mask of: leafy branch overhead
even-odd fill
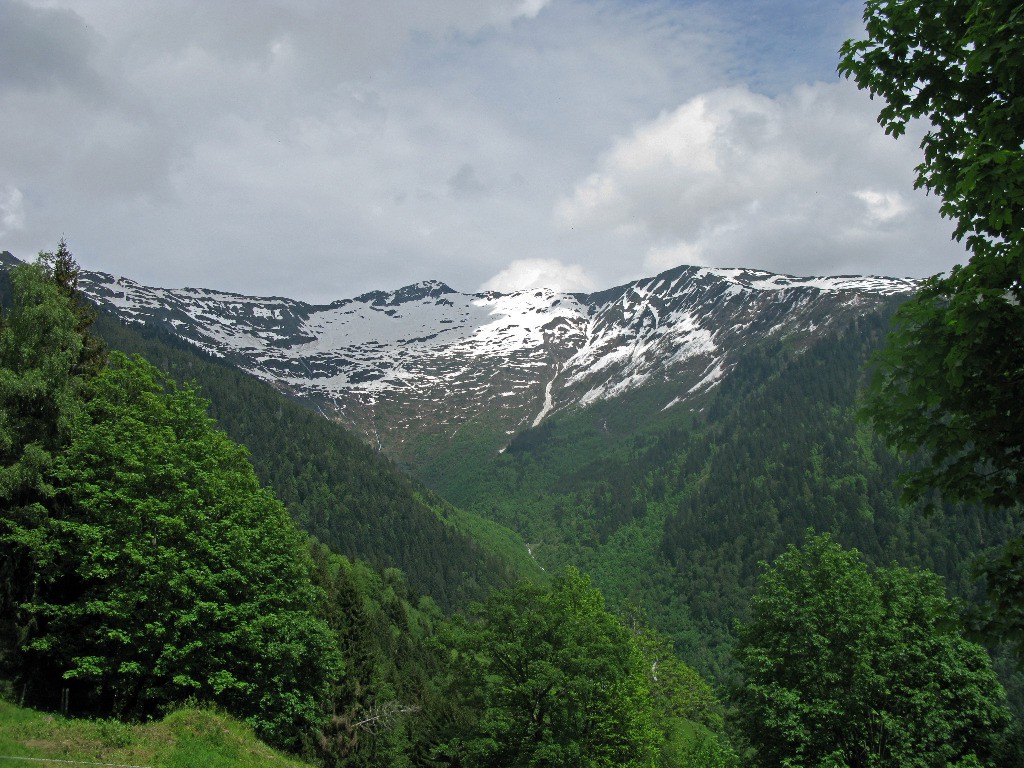
[[[921,143],[925,160],[917,167],[917,185],[941,196],[943,215],[955,220],[955,238],[965,239],[971,260],[945,276],[934,276],[900,313],[888,351],[880,358],[869,407],[870,414],[893,445],[905,450],[926,449],[933,459],[916,472],[907,488],[910,499],[922,498],[933,488],[949,499],[1005,506],[1024,500],[1024,411],[1018,407],[1024,380],[1024,105],[1019,65],[1024,55],[1024,10],[1017,2],[965,2],[961,0],[884,2],[869,0],[865,11],[868,39],[844,44],[840,71],[886,102],[878,117],[887,132],[899,137],[911,120],[924,119],[931,124]]]
[[[1024,79],[1020,77],[1024,50],[1024,5],[1006,0],[869,0],[864,13],[868,38],[844,44],[839,71],[885,102],[878,119],[888,133],[899,137],[912,119],[929,121],[921,146],[925,157],[917,169],[917,185],[942,197],[942,214],[956,222],[955,237],[965,243],[971,259],[948,274],[931,277],[916,296],[899,311],[887,349],[878,357],[866,411],[890,445],[907,453],[923,452],[923,459],[908,476],[905,497],[909,501],[928,500],[934,492],[946,500],[1012,508],[1024,502],[1024,411],[1019,404],[1024,385]],[[1024,627],[1024,612],[1004,588],[1020,580],[1021,559],[1008,556],[988,564],[989,588],[994,602],[1016,604],[1014,624]],[[1006,611],[990,628],[1024,641],[1024,632],[1006,626]]]

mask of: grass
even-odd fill
[[[115,764],[159,768],[309,768],[308,764],[275,751],[258,740],[249,727],[226,715],[205,709],[182,709],[171,714],[161,721],[135,725],[112,720],[78,720],[32,711],[0,700],[0,768],[35,765],[44,767],[66,765],[68,761],[90,764]]]

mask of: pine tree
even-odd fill
[[[19,695],[23,695],[25,682],[19,671],[22,660],[20,649],[34,630],[33,618],[23,610],[24,604],[39,597],[41,586],[40,563],[55,560],[58,554],[45,534],[49,519],[58,512],[53,473],[58,454],[67,446],[75,424],[84,416],[84,379],[77,369],[85,345],[78,318],[69,301],[42,265],[21,265],[9,270],[13,305],[0,316],[0,677],[20,681]]]

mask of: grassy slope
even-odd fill
[[[38,765],[47,760],[144,766],[153,768],[309,768],[308,764],[282,755],[259,741],[248,727],[228,716],[205,710],[185,709],[170,714],[163,721],[137,725],[130,725],[111,720],[74,720],[37,712],[0,701],[0,765]],[[34,758],[30,761],[5,759],[12,757]]]

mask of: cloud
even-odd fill
[[[900,219],[908,213],[910,207],[903,195],[895,191],[880,191],[872,189],[862,189],[853,193],[855,197],[863,202],[867,210],[867,216],[869,220],[877,224],[882,224]]]
[[[95,89],[97,82],[92,60],[96,40],[76,14],[69,10],[57,8],[36,8],[18,0],[5,0],[0,6],[0,88],[42,89],[68,88],[86,91]]]
[[[702,29],[706,14],[658,2],[636,5],[608,1],[458,0],[427,4],[392,0],[341,5],[323,0],[302,4],[254,0],[244,15],[224,4],[184,1],[145,9],[121,0],[14,3],[23,28],[48,44],[17,50],[24,72],[57,73],[20,76],[18,89],[1,92],[0,179],[24,192],[26,227],[2,245],[28,255],[66,235],[83,264],[158,285],[194,284],[326,301],[390,284],[436,277],[467,288],[479,284],[519,258],[571,260],[550,221],[550,204],[616,134],[674,102],[688,73],[703,67],[701,82],[714,78],[711,39]],[[64,39],[74,67],[47,60]],[[90,82],[73,82],[75,67],[89,72]]]
[[[514,16],[517,17],[535,18],[540,12],[544,8],[549,4],[550,0],[522,0],[514,6]]]
[[[554,207],[555,224],[596,242],[603,239],[619,251],[630,249],[644,254],[642,271],[670,266],[671,259],[684,257],[693,262],[725,266],[753,266],[791,273],[888,271],[896,264],[901,272],[922,275],[944,270],[963,252],[948,240],[952,227],[939,223],[937,200],[911,190],[919,151],[914,137],[893,141],[875,125],[876,106],[848,83],[801,85],[773,98],[739,87],[716,89],[690,99],[618,140],[600,159],[595,170],[577,182],[571,194],[562,197]]]
[[[449,178],[447,183],[452,195],[459,197],[474,197],[486,193],[488,188],[478,177],[476,171],[470,163],[463,163],[457,172]]]
[[[0,0],[0,188],[18,189],[17,229],[8,227],[0,246],[26,258],[65,235],[83,265],[170,287],[190,284],[324,301],[436,277],[466,291],[508,271],[508,284],[527,284],[523,262],[554,264],[546,273],[578,289],[614,285],[682,260],[819,271],[872,269],[871,254],[884,254],[907,273],[927,272],[920,255],[932,245],[936,260],[953,260],[929,204],[910,191],[917,151],[910,139],[893,144],[874,123],[874,105],[848,87],[793,87],[794,79],[833,76],[838,19],[856,20],[861,12],[853,0],[791,0],[784,11],[738,0],[445,0],[435,3],[252,0],[244,14],[230,4],[186,0],[142,6],[126,0]]]
[[[551,259],[521,259],[513,262],[480,286],[479,291],[494,291],[506,293],[537,288],[548,288],[556,291],[571,292],[591,292],[597,287],[580,264],[567,264]]]
[[[0,236],[4,236],[13,231],[23,229],[25,224],[25,216],[23,202],[23,195],[19,189],[10,185],[0,188]]]

